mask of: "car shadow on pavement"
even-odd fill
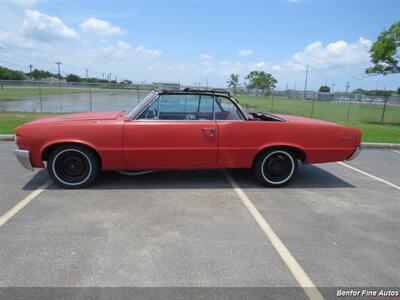
[[[136,176],[128,176],[109,171],[104,171],[99,179],[90,189],[98,190],[139,189],[232,189],[223,171],[219,170],[194,170],[192,171],[158,171],[153,173]],[[314,165],[299,165],[298,174],[292,183],[279,189],[293,189],[322,188],[352,188],[354,186],[334,175]],[[264,188],[253,175],[251,170],[243,169],[233,169],[228,171],[240,187],[245,188]],[[25,190],[34,190],[44,183],[48,177],[46,170],[41,170],[22,188]],[[60,189],[57,185],[51,184],[47,189]]]
[[[334,175],[331,173],[314,165],[303,165],[299,164],[298,168],[298,172],[292,183],[286,186],[278,188],[281,189],[297,189],[320,188],[354,188],[355,186]],[[258,188],[262,187],[255,178],[253,174],[252,170],[231,170],[230,173],[236,181],[241,188]]]

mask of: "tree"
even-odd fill
[[[353,93],[360,94],[368,96],[389,96],[392,94],[396,93],[396,91],[388,90],[366,90],[359,88],[354,90],[353,89]]]
[[[400,57],[399,53],[400,41],[400,22],[393,23],[389,29],[384,31],[379,35],[377,39],[373,44],[370,50],[371,56],[371,60],[374,65],[371,67],[367,68],[365,72],[368,74],[375,75],[381,74],[385,75],[397,73],[400,73]]]
[[[271,91],[271,90],[275,88],[278,81],[270,74],[263,71],[252,71],[244,78],[248,81],[246,85],[246,87],[251,89],[255,88],[257,89],[261,89],[264,91],[264,95],[269,95]]]
[[[236,93],[236,89],[239,82],[239,74],[236,74],[232,73],[229,78],[227,82],[228,87],[232,89],[233,89],[233,93],[235,94]]]
[[[324,92],[329,93],[330,91],[330,87],[325,85],[323,85],[319,88],[319,92],[323,92],[326,93]]]
[[[1,67],[0,65],[0,79],[5,80],[22,80],[26,79],[25,75],[21,72],[6,68],[7,67]]]
[[[78,75],[74,74],[70,74],[66,77],[66,81],[69,82],[81,82],[82,80]]]
[[[58,78],[58,74],[54,74],[50,72],[36,69],[30,73],[26,74],[30,77],[34,78],[35,80],[39,80],[44,79],[49,77],[53,77]]]

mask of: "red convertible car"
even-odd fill
[[[153,91],[129,112],[99,112],[62,115],[40,118],[16,128],[16,142],[18,146],[15,155],[23,166],[29,169],[46,167],[50,176],[55,183],[65,188],[80,188],[89,186],[94,183],[102,170],[129,170],[202,169],[241,168],[253,168],[255,176],[265,185],[275,187],[282,186],[292,181],[296,174],[298,160],[306,164],[340,161],[353,159],[360,152],[361,130],[318,120],[294,116],[265,113],[256,113],[246,112],[230,94],[223,90],[204,90],[186,89],[178,91]]]

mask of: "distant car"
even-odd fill
[[[286,185],[294,179],[297,169],[298,159],[306,164],[332,162],[352,159],[360,152],[361,130],[328,122],[295,116],[264,113],[247,113],[229,93],[223,90],[203,90],[187,89],[178,91],[153,91],[129,112],[96,112],[54,116],[36,119],[15,129],[18,148],[14,153],[23,166],[29,169],[46,167],[50,176],[55,183],[64,188],[80,188],[87,187],[94,183],[102,170],[143,170],[253,168],[255,176],[265,185],[275,187]]]

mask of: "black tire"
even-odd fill
[[[295,154],[291,151],[285,148],[272,148],[263,152],[257,156],[254,162],[253,169],[256,177],[263,185],[271,187],[280,187],[288,184],[292,182],[297,172],[297,158]]]
[[[52,180],[61,187],[69,189],[75,189],[88,187],[94,183],[100,174],[100,166],[98,158],[94,152],[84,146],[76,145],[61,145],[52,151],[49,156],[47,164],[47,170]]]

